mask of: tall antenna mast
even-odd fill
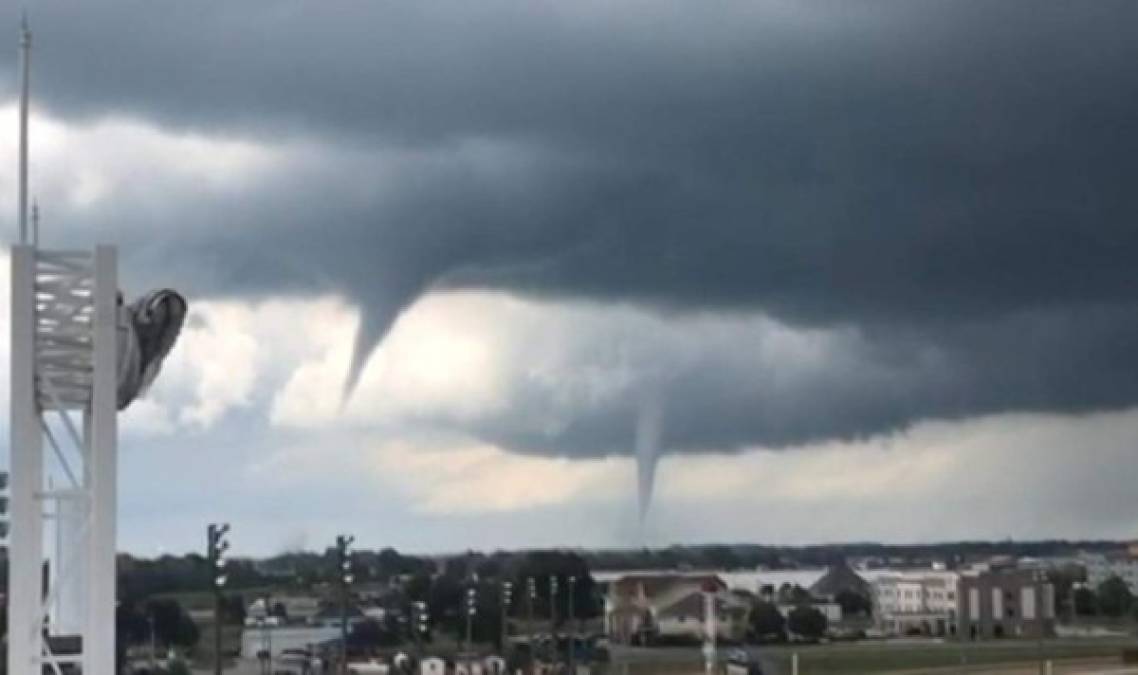
[[[31,34],[25,13],[21,26],[20,53],[20,111],[19,166],[18,220],[19,228],[19,241],[22,245],[28,242],[28,224],[27,220],[28,212],[27,198],[28,188],[28,122]]]

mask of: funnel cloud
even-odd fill
[[[658,399],[650,398],[643,405],[637,420],[635,444],[638,482],[638,503],[640,524],[643,528],[652,499],[656,471],[661,449],[662,425],[662,411]]]

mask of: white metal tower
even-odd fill
[[[118,301],[116,251],[111,245],[76,251],[44,250],[28,238],[27,133],[30,33],[24,24],[21,41],[21,83],[18,217],[20,237],[11,250],[11,467],[8,621],[8,672],[12,675],[40,675],[45,667],[60,675],[65,664],[78,665],[84,675],[113,675],[115,671],[115,595],[118,335],[122,310]],[[45,545],[54,542],[55,554],[45,556]]]

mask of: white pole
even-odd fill
[[[115,663],[115,588],[117,461],[117,328],[118,322],[116,249],[112,246],[96,246],[94,260],[95,284],[94,299],[93,382],[90,409],[90,435],[87,440],[88,448],[90,491],[90,528],[88,542],[87,615],[84,649],[86,661],[83,675],[113,675]]]
[[[39,673],[42,638],[42,616],[38,616],[42,589],[43,538],[42,505],[35,496],[43,490],[43,463],[41,422],[36,398],[34,333],[35,315],[34,249],[25,245],[16,245],[11,252],[10,467],[10,489],[9,578],[17,581],[9,585],[8,606],[9,638],[7,673]]]
[[[704,653],[705,663],[705,671],[709,674],[713,672],[716,659],[716,642],[717,640],[715,591],[705,591],[704,595],[705,631]]]
[[[20,51],[20,67],[19,154],[18,158],[19,166],[18,210],[19,242],[24,245],[28,241],[27,204],[28,178],[28,119],[31,35],[25,15],[21,28]]]
[[[792,653],[792,675],[799,675],[799,656],[797,652]]]

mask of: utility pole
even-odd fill
[[[577,629],[575,623],[575,594],[576,576],[570,575],[567,580],[568,582],[568,620],[570,633],[568,658],[569,668],[571,675],[576,675],[575,661],[576,655]]]
[[[499,651],[504,655],[506,650],[506,646],[508,637],[508,623],[509,611],[512,600],[512,584],[509,580],[502,583],[501,600],[501,624],[500,629],[501,633],[500,638]]]
[[[559,661],[560,652],[556,634],[557,611],[558,585],[557,575],[553,573],[550,577],[550,595],[549,600],[550,622],[550,636],[553,649],[553,658],[555,663]]]
[[[149,659],[151,671],[152,673],[156,672],[156,646],[155,623],[153,608],[148,613],[148,619],[150,650]]]
[[[229,547],[228,541],[225,537],[231,527],[227,524],[210,524],[207,529],[207,559],[210,564],[212,587],[214,595],[214,627],[215,675],[222,675],[222,609],[223,589],[226,583],[227,579],[224,569],[226,563],[224,554]]]
[[[352,572],[351,553],[351,545],[354,541],[354,537],[349,535],[338,535],[336,539],[336,547],[339,577],[341,608],[341,656],[340,671],[342,675],[346,675],[347,669],[348,608],[349,594],[349,588],[354,580]]]
[[[536,596],[536,581],[534,577],[527,577],[527,623],[529,631],[531,644],[531,653],[536,646],[533,643],[535,639],[534,620],[534,607]]]
[[[262,663],[262,670],[265,675],[272,675],[272,652],[271,629],[271,614],[270,595],[266,594],[261,599],[262,605],[264,609],[264,615],[261,619],[262,637],[262,644],[266,653],[266,657]]]

